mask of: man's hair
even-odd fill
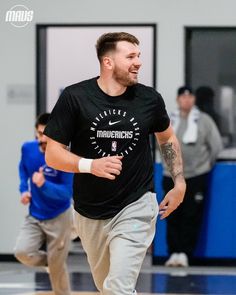
[[[37,126],[40,125],[44,125],[46,126],[49,120],[50,114],[51,113],[43,113],[39,115],[36,120],[35,124],[35,128],[39,127]]]
[[[125,32],[111,32],[101,35],[97,41],[96,45],[97,57],[101,63],[102,57],[110,51],[114,51],[116,48],[116,46],[117,42],[121,41],[125,41],[130,42],[130,43],[139,45],[139,41],[135,36]]]

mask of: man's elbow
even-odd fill
[[[46,164],[50,167],[55,168],[57,167],[54,167],[53,155],[52,154],[50,150],[50,148],[49,150],[47,146],[45,154],[45,158]]]

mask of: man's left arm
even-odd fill
[[[155,135],[160,147],[161,154],[166,164],[168,170],[172,178],[174,183],[174,187],[167,193],[163,200],[160,204],[160,209],[161,219],[163,219],[170,215],[180,204],[183,200],[186,189],[186,185],[183,172],[183,164],[180,146],[178,141],[171,126],[171,124],[165,131],[161,132],[156,132]]]
[[[32,178],[32,180],[40,190],[43,194],[46,197],[53,200],[62,200],[71,199],[72,195],[73,179],[73,173],[60,172],[60,180],[56,183],[46,180],[43,174],[43,170],[41,167],[38,172],[35,172]]]

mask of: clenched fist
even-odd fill
[[[44,183],[45,182],[45,178],[43,172],[43,167],[40,167],[38,172],[34,172],[33,176],[32,177],[32,181],[35,185],[36,184],[37,187],[41,187]]]
[[[27,191],[25,192],[23,192],[21,196],[21,203],[24,205],[26,205],[30,203],[31,199],[31,193]]]
[[[108,156],[110,157],[105,157],[97,159],[94,159],[92,162],[91,169],[91,173],[96,176],[101,177],[107,178],[108,179],[113,180],[117,177],[116,176],[120,175],[122,168],[122,161],[121,161],[123,157],[121,156]]]

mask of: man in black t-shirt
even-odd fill
[[[149,141],[149,135],[154,132],[165,160],[172,176],[175,186],[165,197],[160,206],[160,212],[161,218],[165,218],[182,202],[186,187],[183,175],[182,159],[178,142],[173,132],[162,96],[152,88],[138,83],[138,72],[141,66],[140,57],[139,42],[136,37],[127,33],[122,32],[104,34],[98,39],[96,47],[98,58],[100,62],[100,76],[66,87],[55,106],[45,132],[48,137],[46,160],[48,164],[56,169],[75,173],[74,180],[74,196],[75,216],[77,223],[77,232],[87,255],[95,283],[102,295],[126,295],[134,293],[137,279],[146,251],[154,237],[158,206],[153,189],[153,166]],[[70,144],[70,151],[66,148]]]

